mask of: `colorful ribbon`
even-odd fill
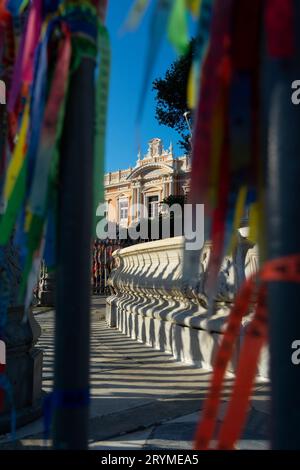
[[[241,322],[244,316],[248,313],[256,300],[255,313],[247,327],[240,355],[236,376],[231,395],[224,419],[219,431],[217,448],[221,450],[228,450],[233,449],[236,442],[241,433],[246,420],[246,415],[250,396],[257,369],[258,362],[262,348],[267,343],[267,320],[266,297],[266,285],[270,282],[300,282],[300,255],[291,255],[266,262],[258,273],[246,280],[239,292],[228,318],[225,330],[215,360],[212,378],[208,395],[204,405],[203,416],[198,425],[195,438],[195,449],[200,450],[208,449],[214,434],[218,410],[221,399],[222,388],[226,370],[234,349],[239,334]]]
[[[146,11],[148,6],[149,6],[150,0],[135,0],[135,3],[134,3],[122,28],[122,31],[127,31],[135,29],[138,26],[142,19]]]
[[[187,53],[189,45],[188,21],[186,0],[174,0],[174,4],[171,12],[168,27],[168,38],[171,43],[175,48],[178,54],[183,54]]]
[[[16,226],[15,240],[19,248],[23,273],[20,291],[20,302],[25,301],[26,311],[30,304],[32,287],[36,281],[39,262],[44,253],[49,263],[54,267],[56,238],[57,187],[59,175],[59,162],[61,157],[59,146],[64,119],[64,111],[68,90],[69,77],[77,68],[86,56],[97,62],[95,81],[96,92],[95,165],[95,209],[104,196],[101,184],[101,176],[104,172],[105,135],[110,65],[110,49],[108,33],[97,16],[98,12],[88,1],[78,2],[43,2],[43,9],[40,0],[34,0],[28,8],[28,20],[21,38],[10,89],[9,114],[9,127],[11,135],[18,134],[16,142],[11,141],[12,153],[6,166],[2,157],[4,176],[1,193],[0,246],[8,243]],[[1,15],[6,32],[12,23],[8,10],[3,10]],[[20,2],[10,2],[14,13],[22,10]],[[107,1],[103,0],[100,4],[101,18],[104,18]],[[11,38],[6,35],[4,39],[6,48],[12,44]],[[59,51],[57,55],[51,54],[51,46]]]

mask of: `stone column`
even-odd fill
[[[167,196],[167,185],[166,180],[167,179],[163,178],[163,184],[162,182],[163,186],[163,196],[162,196],[164,200]]]
[[[141,190],[141,185],[139,182],[136,187],[136,192],[137,194],[136,199],[136,203],[139,205],[141,205],[142,201],[141,195],[142,197]],[[137,218],[140,219],[143,215],[143,211],[141,206],[140,208],[139,215],[137,210]]]
[[[169,188],[169,196],[172,195],[174,195],[174,180],[173,176],[170,177]]]
[[[135,211],[134,207],[135,201],[135,189],[133,185],[132,189],[131,202],[131,212],[130,210],[131,216],[131,223],[133,223],[135,219]]]
[[[18,304],[18,289],[21,277],[21,272],[18,253],[11,242],[6,248],[1,247],[3,263],[0,267],[0,272],[5,273],[8,280],[10,298],[7,319],[2,335],[2,339],[5,343],[6,347],[6,368],[5,373],[12,387],[14,403],[17,413],[17,426],[22,426],[29,422],[34,420],[42,414],[42,366],[43,354],[41,350],[34,346],[42,332],[31,311],[29,311],[27,321],[23,322],[24,314],[24,307]],[[4,409],[0,416],[0,433],[5,433],[10,431],[11,414],[11,404],[8,396],[5,394]]]

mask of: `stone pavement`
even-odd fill
[[[105,299],[94,298],[92,305],[91,372],[91,389],[90,448],[107,450],[128,449],[192,449],[194,431],[209,384],[210,372],[177,362],[170,355],[156,351],[125,336],[115,329],[108,328],[104,320],[105,308]],[[241,449],[268,449],[269,401],[267,384],[261,383],[256,385],[245,431],[243,436],[237,447]],[[51,390],[53,381],[53,354],[54,312],[39,313],[36,317],[42,328],[42,335],[38,344],[44,351],[43,388],[47,393]],[[17,431],[17,442],[11,443],[8,436],[0,436],[0,449],[40,449],[44,447],[42,418],[41,419]],[[219,418],[220,422],[226,409],[226,402],[233,377],[227,377]]]

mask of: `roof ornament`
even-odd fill
[[[137,158],[138,156],[137,163],[138,164],[139,164],[142,158],[141,152],[141,148],[139,147],[138,153]]]
[[[158,138],[154,138],[149,141],[148,153],[148,157],[154,158],[162,155],[163,149],[162,140]]]

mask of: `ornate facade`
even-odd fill
[[[127,226],[143,217],[143,208],[148,211],[148,217],[155,217],[159,212],[159,206],[162,201],[169,196],[185,195],[189,193],[190,175],[190,159],[188,155],[175,158],[172,143],[167,151],[165,150],[161,139],[155,138],[150,141],[147,154],[142,157],[139,151],[136,167],[109,173],[105,175],[105,199],[108,205],[108,220],[115,222],[122,226]],[[142,209],[137,209],[140,204]]]

